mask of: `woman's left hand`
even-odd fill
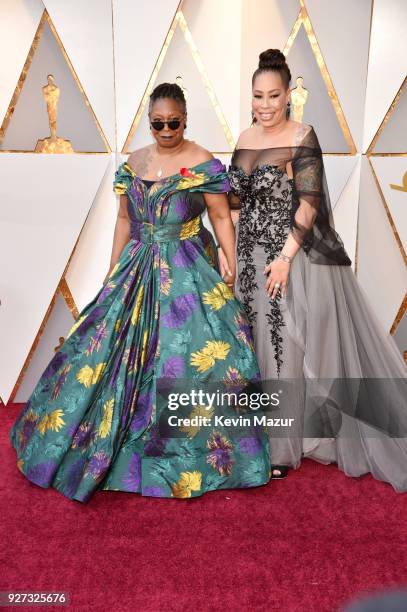
[[[269,296],[274,300],[276,297],[279,290],[281,291],[281,296],[285,295],[289,277],[290,263],[289,263],[277,258],[265,267],[264,274],[268,275],[266,282],[266,290]]]

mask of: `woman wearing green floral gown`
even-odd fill
[[[250,487],[267,483],[270,477],[268,437],[262,427],[233,428],[224,426],[186,426],[178,431],[180,436],[162,435],[158,383],[162,381],[186,381],[187,388],[219,382],[226,389],[240,388],[260,376],[246,317],[230,288],[234,280],[234,233],[225,193],[229,190],[225,166],[206,151],[183,137],[186,118],[185,98],[177,85],[161,84],[151,94],[149,116],[155,143],[131,154],[127,162],[120,165],[115,176],[114,191],[121,196],[110,269],[100,291],[82,311],[63,344],[46,368],[11,431],[11,441],[17,453],[19,470],[31,481],[44,488],[53,487],[71,499],[86,502],[96,490],[121,490],[148,496],[188,498],[216,489]],[[224,279],[219,275],[216,249],[212,235],[202,224],[201,216],[206,208],[229,265]],[[188,416],[212,416],[214,408],[193,404],[187,410]]]

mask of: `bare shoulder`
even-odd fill
[[[236,149],[248,147],[249,149],[252,146],[256,138],[256,136],[257,130],[255,126],[248,128],[241,133],[239,137],[236,145]]]
[[[135,151],[131,152],[127,160],[127,161],[134,171],[140,176],[146,173],[146,169],[153,156],[153,149],[154,145],[148,145],[144,147]]]
[[[213,154],[203,147],[192,141],[190,141],[187,151],[189,157],[191,161],[191,165],[197,165],[213,159]]]

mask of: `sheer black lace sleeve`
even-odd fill
[[[298,146],[293,149],[292,165],[294,184],[291,218],[291,232],[293,236],[309,256],[313,263],[324,264],[351,265],[351,261],[346,252],[341,239],[335,230],[333,220],[321,149],[314,130],[311,126]]]

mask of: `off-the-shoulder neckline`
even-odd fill
[[[314,147],[309,147],[306,145],[302,144],[306,136],[310,134],[314,129],[312,125],[308,125],[309,129],[304,133],[303,137],[298,145],[290,145],[274,147],[251,148],[243,147],[235,148],[233,153],[243,150],[244,151],[261,151],[281,149],[288,149],[309,148],[316,148]]]
[[[269,150],[280,149],[284,149],[301,148],[299,147],[305,148],[305,145],[294,145],[290,146],[286,145],[288,146],[273,147],[253,148],[249,148],[245,147],[235,148],[233,152],[242,151],[240,150],[253,151],[260,151]]]
[[[186,167],[187,170],[193,170],[200,167],[216,161],[220,162],[223,165],[220,159],[215,157],[195,165]],[[127,160],[120,165],[123,166],[127,165],[132,175],[142,181],[145,180],[149,181],[153,179],[147,179],[139,176],[128,162]],[[179,172],[164,177],[160,177],[158,180],[154,179],[156,183],[161,182],[178,176],[182,178],[182,174]]]

